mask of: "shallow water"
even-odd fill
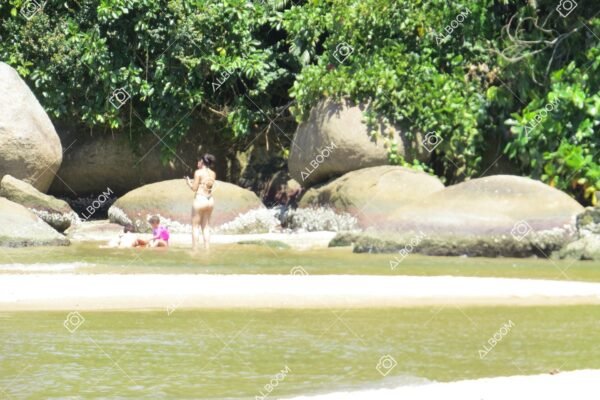
[[[268,394],[265,385],[276,382],[267,398],[279,398],[303,394],[384,387],[484,377],[545,373],[553,369],[568,370],[600,367],[600,307],[586,306],[542,307],[490,307],[460,308],[451,306],[434,308],[326,310],[206,310],[163,312],[81,312],[84,322],[74,330],[73,320],[65,326],[66,312],[32,312],[0,313],[0,399],[119,398],[245,399]],[[600,281],[600,263],[530,259],[450,258],[409,255],[393,272],[388,264],[393,255],[354,254],[347,248],[301,251],[275,246],[241,245],[215,245],[211,254],[193,253],[180,247],[166,250],[102,249],[91,243],[63,247],[16,249],[0,249],[0,275],[19,273],[131,273],[288,274],[292,271],[311,274],[436,275],[511,277]],[[481,360],[479,352],[508,320],[515,324]],[[391,355],[397,364],[385,377],[375,368],[382,356]]]
[[[176,311],[170,315],[156,312],[138,313],[105,313],[81,312],[84,321],[72,334],[64,327],[65,313],[0,313],[0,392],[8,399],[83,398],[155,398],[254,399],[276,375],[287,368],[284,378],[279,380],[269,397],[277,398],[300,394],[424,383],[428,380],[445,381],[493,376],[545,373],[553,369],[568,370],[600,367],[600,307],[572,306],[535,308],[445,308],[345,310],[261,311]],[[478,351],[509,320],[514,326],[482,360]],[[389,354],[397,363],[385,377],[376,369],[379,358]]]
[[[492,277],[510,277],[567,280],[600,281],[600,262],[565,260],[496,258],[430,257],[413,254],[405,258],[394,271],[390,269],[390,262],[394,254],[353,254],[349,248],[338,248],[307,250],[303,251],[269,246],[231,244],[214,246],[210,254],[202,252],[194,253],[184,248],[156,249],[100,249],[97,244],[88,243],[62,247],[15,249],[0,249],[0,273],[31,272],[122,273],[198,273],[221,274],[288,274],[292,272],[314,274],[413,275],[422,276],[446,275]]]

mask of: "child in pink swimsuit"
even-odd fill
[[[148,247],[169,247],[168,241],[169,242],[170,235],[168,230],[166,227],[160,226],[160,220],[158,216],[152,216],[149,220],[149,222],[152,227],[153,238],[148,242]]]

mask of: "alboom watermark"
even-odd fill
[[[449,25],[444,28],[445,35],[442,33],[436,35],[436,41],[437,45],[443,44],[454,32],[458,28],[463,25],[468,16],[472,14],[468,8],[465,8],[465,10],[459,13],[454,20],[451,21]]]
[[[107,188],[107,191],[101,194],[94,200],[90,206],[86,207],[87,214],[86,216],[85,210],[82,214],[82,221],[86,221],[93,216],[98,209],[102,207],[105,203],[111,199],[111,197],[114,193],[111,188]]]
[[[530,234],[533,230],[533,229],[526,221],[522,220],[517,222],[516,222],[511,230],[511,234],[514,239],[518,241],[521,241]]]
[[[43,11],[46,1],[36,0],[26,0],[22,5],[20,9],[20,14],[28,20],[35,16],[38,12]]]
[[[556,8],[557,12],[561,15],[561,17],[565,18],[573,12],[578,5],[578,3],[573,0],[560,0],[559,3]]]
[[[549,113],[556,110],[558,105],[560,103],[559,99],[555,99],[555,100],[546,104],[543,109],[537,112],[534,118],[526,125],[524,129],[525,131],[525,135],[529,135],[531,131],[541,124],[541,123],[547,119]]]
[[[216,80],[216,81],[212,82],[212,86],[213,92],[214,93],[219,90],[222,85],[230,78],[233,73],[233,71],[225,69]]]
[[[301,266],[293,266],[295,267],[291,268],[290,273],[292,275],[309,275],[307,271]]]
[[[85,321],[84,317],[78,312],[74,311],[76,312],[70,312],[63,323],[63,325],[69,332],[74,333]]]
[[[479,350],[480,359],[484,359],[490,351],[494,349],[494,348],[511,330],[515,325],[512,320],[508,320],[510,321],[504,323],[501,327],[493,336],[488,339],[487,344],[489,344],[489,347],[484,344],[482,349]]]
[[[415,247],[419,245],[426,236],[421,230],[416,236],[412,238],[408,244],[402,249],[399,252],[399,256],[394,257],[394,259],[390,260],[390,267],[392,271],[413,251]]]
[[[305,181],[324,161],[332,154],[333,150],[337,148],[336,144],[332,142],[329,146],[324,147],[316,157],[309,163],[312,168],[306,167],[305,170],[301,171],[301,176],[303,181]]]
[[[260,394],[255,396],[255,400],[263,400],[267,398],[271,393],[279,384],[281,382],[286,378],[288,374],[291,370],[286,364],[284,368],[272,378],[269,383],[266,384],[260,392]]]
[[[391,371],[397,364],[397,361],[390,355],[388,354],[381,357],[380,358],[376,366],[376,370],[383,376],[387,376]]]

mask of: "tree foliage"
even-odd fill
[[[84,125],[91,129],[129,135],[134,139],[152,134],[162,138],[166,157],[172,157],[174,149],[190,132],[191,122],[198,119],[216,122],[224,140],[242,144],[264,134],[277,138],[283,146],[289,145],[291,130],[283,127],[292,116],[299,123],[313,106],[327,96],[368,104],[365,119],[370,125],[381,119],[402,127],[410,139],[432,132],[441,139],[428,162],[412,165],[443,177],[450,183],[485,174],[495,160],[486,156],[497,144],[519,172],[569,191],[584,203],[595,203],[594,191],[600,190],[599,135],[600,4],[594,1],[544,0],[466,0],[462,1],[434,0],[395,1],[374,0],[48,0],[41,11],[26,19],[22,12],[29,0],[11,0],[0,4],[0,58],[13,65],[32,86],[52,117]],[[122,87],[131,98],[119,108],[108,101],[113,92]],[[391,163],[408,164],[397,152],[395,143],[385,134],[380,139],[389,145]]]

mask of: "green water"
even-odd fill
[[[85,321],[72,333],[63,326],[67,312],[0,313],[0,399],[116,399],[255,399],[282,370],[288,371],[269,395],[271,399],[314,393],[382,387],[428,382],[499,376],[544,373],[555,369],[568,370],[600,367],[600,307],[588,306],[538,307],[485,307],[457,308],[451,306],[438,308],[341,310],[206,310],[163,312],[81,312]],[[533,259],[499,259],[408,256],[393,272],[388,265],[392,255],[354,254],[347,248],[300,251],[276,246],[244,245],[215,245],[211,254],[195,253],[178,247],[165,250],[135,249],[100,249],[95,244],[76,244],[69,247],[0,249],[0,274],[73,272],[83,274],[108,273],[130,273],[289,274],[292,268],[300,266],[309,274],[440,275],[535,278],[600,281],[600,263]],[[488,340],[511,320],[514,325],[483,360],[479,353]],[[384,355],[391,355],[398,364],[384,377],[375,367]]]
[[[301,266],[308,274],[423,275],[444,275],[490,277],[508,277],[592,281],[600,281],[600,262],[566,260],[490,258],[442,257],[430,257],[410,254],[393,272],[388,264],[394,255],[386,254],[353,254],[349,248],[338,248],[303,251],[266,246],[248,245],[216,245],[210,254],[194,253],[183,248],[157,249],[101,249],[92,244],[78,244],[67,247],[32,248],[24,249],[0,249],[0,272],[14,272],[14,269],[3,268],[2,264],[33,264],[37,263],[66,264],[78,263],[79,267],[74,270],[79,273],[199,273],[222,274],[289,274],[292,267]],[[21,267],[20,272],[28,270]]]
[[[272,392],[270,399],[302,394],[381,386],[390,387],[427,380],[444,381],[492,376],[544,373],[557,368],[563,371],[586,368],[600,368],[600,307],[580,306],[534,308],[525,307],[406,309],[267,311],[177,311],[169,316],[165,313],[107,313],[81,312],[86,321],[72,334],[63,327],[64,313],[0,313],[0,398],[15,399],[78,398],[159,398],[254,399],[276,374],[287,367],[289,371]],[[478,352],[488,339],[509,321],[514,326],[482,361]],[[376,369],[378,359],[389,353],[398,363],[385,378]]]

